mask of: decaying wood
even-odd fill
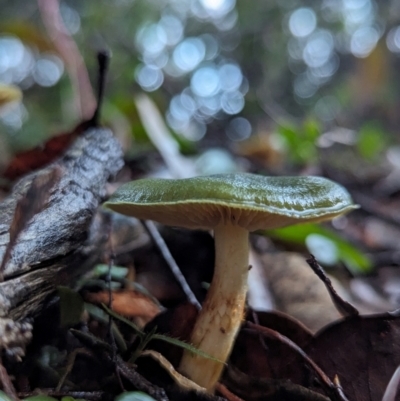
[[[53,186],[45,207],[29,221],[14,245],[3,272],[4,281],[0,283],[0,318],[9,318],[17,320],[36,314],[41,308],[46,299],[59,284],[68,284],[86,271],[98,258],[107,235],[107,215],[99,214],[94,218],[98,206],[104,195],[106,182],[119,171],[123,164],[121,147],[108,129],[100,128],[91,128],[75,141],[64,156],[49,166],[25,177],[15,185],[11,195],[0,204],[0,261],[3,257],[10,237],[10,227],[18,200],[26,194],[35,178],[41,174],[48,174],[50,170],[56,168],[62,170],[58,182]]]
[[[13,218],[10,224],[9,233],[9,240],[4,253],[0,268],[0,281],[3,281],[3,271],[11,255],[11,252],[17,240],[19,235],[25,228],[27,223],[46,206],[52,188],[60,179],[61,169],[56,166],[46,174],[37,174],[31,183],[28,190],[24,196],[20,197],[16,204],[14,211]]]
[[[14,320],[6,318],[0,318],[0,349],[4,350],[6,355],[14,360],[20,361],[25,354],[25,348],[30,341],[32,337],[32,324],[29,322],[15,322]]]

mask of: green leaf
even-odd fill
[[[180,340],[161,334],[156,334],[155,331],[156,328],[153,329],[153,332],[145,333],[141,330],[132,322],[116,313],[103,304],[103,308],[113,317],[128,325],[130,327],[139,335],[141,336],[142,340],[145,344],[139,348],[144,349],[146,344],[152,340],[160,340],[187,350],[191,352],[204,358],[213,360],[218,362],[223,363],[223,362],[201,351],[192,345]]]
[[[109,308],[104,304],[102,304],[102,306],[106,312],[108,314],[118,320],[124,323],[133,329],[136,333],[137,334],[141,336],[144,336],[145,334],[139,327],[129,320],[122,316],[116,313]]]
[[[328,240],[335,246],[338,259],[344,263],[354,274],[366,273],[372,270],[372,264],[369,258],[358,249],[343,239],[331,230],[316,224],[310,223],[284,228],[264,231],[262,234],[282,241],[300,244],[306,247],[307,238],[312,235],[318,235]]]
[[[160,340],[179,347],[189,351],[206,359],[209,359],[220,363],[224,363],[222,361],[218,359],[213,357],[206,353],[198,349],[194,346],[181,340],[180,340],[160,334],[154,334],[152,337],[153,340]]]
[[[85,303],[85,308],[90,315],[95,318],[99,321],[107,325],[109,321],[109,317],[104,310],[94,305],[89,303]],[[111,325],[111,330],[114,337],[116,343],[118,347],[121,352],[125,352],[127,348],[125,341],[123,336],[113,321]]]
[[[58,292],[60,299],[60,325],[63,327],[68,327],[73,326],[80,323],[82,315],[84,308],[84,302],[81,296],[75,291],[67,287],[59,286],[58,288]]]

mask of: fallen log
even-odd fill
[[[46,203],[40,211],[29,220],[13,246],[2,271],[3,280],[0,284],[0,318],[8,318],[14,320],[21,320],[39,313],[49,295],[53,293],[58,285],[71,283],[96,263],[102,251],[107,235],[108,217],[104,214],[96,214],[97,209],[105,193],[105,185],[109,179],[115,175],[123,165],[122,152],[119,144],[110,130],[103,128],[90,128],[78,137],[62,157],[48,166],[21,179],[15,186],[10,196],[0,203],[0,262],[4,258],[10,238],[10,229],[18,200],[26,195],[33,181],[38,175],[47,174],[53,169],[60,169],[57,181],[52,187]]]

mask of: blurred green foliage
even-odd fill
[[[383,150],[388,146],[389,138],[388,134],[382,127],[378,122],[365,122],[361,127],[358,133],[357,143],[356,146],[359,153],[363,158],[367,160],[372,162],[377,160]]]
[[[320,124],[314,118],[309,118],[304,121],[302,125],[298,126],[289,125],[280,125],[278,128],[278,132],[284,141],[290,160],[298,164],[304,164],[316,162],[318,155],[317,149],[315,144],[321,132]]]
[[[285,242],[300,245],[305,248],[308,246],[308,250],[313,253],[315,249],[310,239],[318,239],[318,247],[322,252],[320,260],[319,255],[315,255],[323,265],[325,260],[330,262],[327,264],[334,265],[343,262],[349,268],[352,273],[357,274],[367,273],[371,271],[372,264],[368,257],[361,251],[343,239],[333,231],[323,226],[309,223],[273,230],[269,230],[265,233],[272,238]],[[325,238],[325,244],[321,243]],[[330,255],[324,254],[324,252]]]
[[[107,100],[103,116],[105,121],[122,135],[133,136],[133,148],[140,149],[147,139],[134,107],[133,95],[143,90],[138,83],[138,72],[149,66],[163,77],[162,85],[151,94],[178,137],[185,152],[192,153],[199,146],[231,146],[230,124],[238,113],[250,122],[253,134],[267,126],[280,134],[287,145],[290,160],[296,164],[307,164],[316,162],[315,141],[320,134],[336,125],[357,129],[362,126],[357,146],[360,154],[371,160],[393,140],[386,142],[378,132],[397,132],[400,125],[400,116],[396,111],[400,100],[396,77],[399,64],[397,42],[400,13],[395,1],[379,2],[375,0],[337,2],[333,1],[311,2],[252,1],[251,6],[244,0],[221,0],[217,2],[202,0],[168,0],[158,1],[130,0],[83,2],[76,0],[64,0],[59,3],[64,24],[76,42],[95,86],[96,66],[95,53],[97,49],[109,48],[113,55],[107,86]],[[42,86],[35,81],[37,63],[43,59],[59,56],[42,20],[42,14],[36,2],[0,0],[0,82],[10,80],[21,86],[24,91],[23,107],[11,122],[0,113],[0,132],[7,136],[9,145],[14,151],[29,148],[42,142],[48,137],[72,128],[80,119],[74,103],[74,90],[64,64],[62,77],[52,86]],[[174,109],[174,100],[188,89],[193,92],[193,76],[202,68],[220,69],[225,64],[239,67],[243,80],[238,93],[231,98],[227,97],[231,90],[218,92],[215,98],[203,98],[191,93],[198,109],[183,117],[184,107]],[[1,40],[18,37],[30,52],[33,75],[19,82],[18,75],[5,70],[8,49]],[[185,62],[193,64],[193,58],[200,57],[193,52],[193,39],[200,40],[206,51],[196,66],[180,72],[171,68],[183,48],[190,49]],[[148,53],[158,40],[165,41],[180,28],[183,35],[173,44],[164,44],[160,54]],[[378,121],[382,128],[374,131],[363,124],[366,118]],[[152,41],[145,39],[143,31],[157,33]],[[166,18],[178,25],[169,33]],[[219,111],[210,111],[216,101],[222,101]],[[168,57],[166,64],[155,58],[162,54]],[[183,125],[177,124],[176,118],[188,118]],[[240,105],[243,95],[246,101],[245,107]],[[216,53],[211,55],[213,45]]]

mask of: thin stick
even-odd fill
[[[63,397],[71,397],[77,399],[83,399],[93,401],[99,401],[105,399],[107,394],[103,391],[57,391],[49,389],[46,389],[43,393],[38,390],[31,391],[27,392],[19,392],[18,395],[20,399],[24,399],[29,397],[41,395],[43,396],[43,394],[50,397],[62,398]]]
[[[193,163],[185,157],[181,155],[178,144],[171,134],[165,123],[163,118],[155,103],[145,94],[141,94],[135,98],[135,104],[141,121],[151,142],[152,142],[159,152],[172,176],[176,178],[187,178],[196,175],[196,172]]]
[[[172,272],[174,276],[179,283],[188,300],[193,304],[200,310],[201,306],[195,295],[191,289],[177,264],[167,246],[165,242],[155,225],[152,221],[142,221],[141,222],[160,251]]]
[[[99,124],[99,118],[100,112],[104,98],[104,91],[107,72],[110,59],[110,53],[105,50],[98,52],[97,56],[98,62],[98,75],[97,98],[97,105],[95,111],[91,120],[95,126]]]
[[[112,304],[113,300],[112,296],[111,279],[111,271],[114,264],[115,256],[113,246],[111,232],[112,234],[112,222],[110,219],[108,226],[108,241],[109,245],[108,266],[108,270],[106,279],[107,283],[108,295],[108,308],[112,311]],[[115,362],[117,355],[117,346],[113,330],[112,331],[113,323],[113,318],[112,314],[107,314],[109,315],[108,324],[108,334],[110,338],[112,349],[112,357]],[[122,391],[126,391],[124,386],[119,371],[115,368],[115,373],[117,377],[118,383]],[[98,105],[100,105],[101,93],[100,93],[103,89],[99,88],[99,100]],[[102,68],[101,66],[100,57],[99,58],[100,69]],[[100,71],[100,75],[102,75]],[[95,116],[97,112],[96,111]]]
[[[288,346],[300,356],[304,361],[314,372],[319,379],[321,383],[326,389],[333,400],[348,401],[346,397],[343,393],[341,388],[334,384],[329,378],[315,362],[295,343],[285,336],[274,330],[246,321],[245,326],[246,327],[255,331],[259,333],[268,338],[280,341]]]
[[[348,302],[341,298],[334,288],[331,281],[324,271],[322,267],[318,263],[317,259],[312,255],[309,256],[311,257],[305,261],[307,262],[314,272],[320,279],[323,283],[327,289],[334,304],[337,310],[344,316],[350,316],[352,317],[359,316],[358,310],[352,305]]]

